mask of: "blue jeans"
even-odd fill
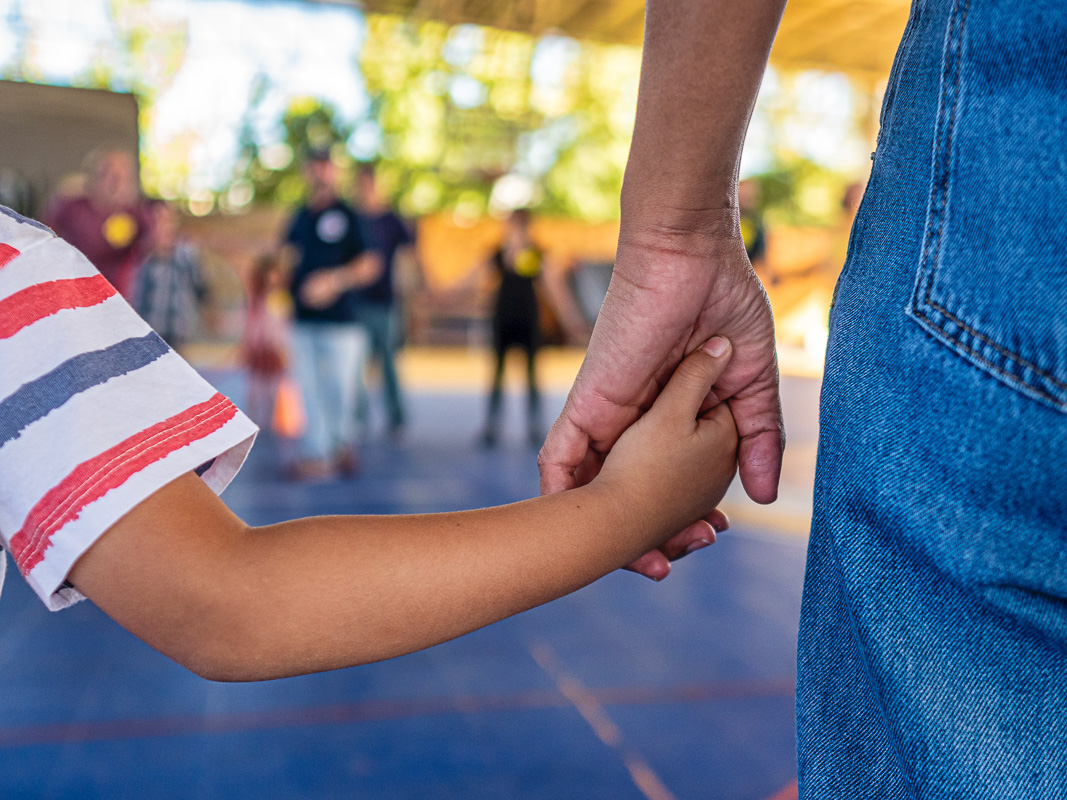
[[[382,382],[390,427],[397,428],[404,424],[405,418],[401,390],[395,362],[395,355],[399,338],[399,322],[397,310],[391,305],[369,303],[359,307],[359,319],[369,335],[370,347],[370,357],[381,364]],[[357,417],[365,424],[369,417],[369,399],[365,382],[361,380],[359,384],[359,397],[357,403]]]
[[[856,220],[833,308],[821,410],[821,436],[798,657],[798,734],[800,785],[802,798],[971,798],[1067,798],[1067,5],[1057,0],[917,0],[890,78],[870,184]]]
[[[306,459],[326,459],[338,451],[353,446],[355,438],[354,421],[357,388],[367,352],[367,333],[355,323],[298,323],[294,325],[292,337],[292,370],[302,392],[307,420],[306,431],[301,440],[301,454]]]

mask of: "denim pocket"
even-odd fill
[[[917,279],[907,313],[935,337],[981,369],[1019,391],[1062,412],[1067,412],[1067,8],[1060,2],[1009,3],[998,0],[955,0],[946,31],[933,152],[932,181]]]

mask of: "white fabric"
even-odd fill
[[[66,580],[75,562],[105,531],[132,508],[181,475],[196,470],[212,489],[219,493],[239,470],[258,429],[162,342],[118,295],[102,297],[109,289],[82,255],[45,229],[0,207],[0,539],[34,590],[51,610],[62,608],[83,598]],[[81,279],[91,299],[49,301],[72,285],[68,279]],[[0,588],[7,560],[0,556]]]

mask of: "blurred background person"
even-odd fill
[[[557,324],[560,340],[585,345],[591,332],[591,323],[585,316],[563,265],[548,257],[531,234],[532,215],[529,209],[519,208],[511,212],[506,220],[501,243],[454,288],[439,295],[436,302],[454,305],[462,305],[461,296],[490,285],[489,324],[494,365],[487,407],[486,422],[479,440],[484,447],[493,447],[498,443],[503,407],[503,387],[507,354],[512,348],[521,348],[526,356],[527,432],[530,445],[540,446],[543,436],[541,413],[541,395],[537,369],[538,354],[545,336],[542,324],[543,313]]]
[[[287,329],[291,303],[285,290],[285,277],[277,257],[272,254],[263,254],[256,259],[249,277],[248,300],[244,331],[240,345],[239,360],[246,370],[248,379],[247,408],[249,417],[264,430],[271,426],[279,385],[286,371],[289,359]]]
[[[532,445],[539,446],[543,438],[542,421],[540,417],[540,392],[537,379],[537,353],[540,346],[540,311],[537,288],[544,266],[544,252],[531,240],[530,231],[531,214],[527,209],[515,209],[508,218],[502,245],[488,260],[488,267],[499,281],[493,304],[491,327],[495,365],[488,403],[487,418],[481,442],[488,447],[495,446],[498,440],[503,391],[503,380],[507,351],[513,347],[521,347],[526,357],[528,439]]]
[[[151,246],[136,275],[132,301],[134,308],[171,347],[178,349],[196,336],[199,325],[199,305],[206,295],[206,285],[200,263],[200,256],[194,244],[180,237],[180,214],[174,206],[166,202],[158,201],[149,205],[152,227]]]
[[[359,208],[369,246],[378,253],[381,261],[381,273],[375,281],[357,292],[358,318],[366,330],[370,341],[370,362],[379,364],[389,432],[394,439],[400,435],[404,427],[406,413],[395,358],[401,339],[402,311],[396,289],[396,264],[399,257],[412,255],[415,241],[411,228],[391,207],[379,191],[374,166],[362,164],[358,172],[358,188]],[[364,426],[369,422],[369,399],[365,380],[360,380],[357,404],[357,417]]]
[[[303,396],[306,415],[306,431],[301,441],[301,458],[292,468],[292,477],[299,480],[323,480],[335,474],[355,475],[360,467],[355,438],[356,396],[368,348],[368,334],[357,321],[353,290],[374,282],[381,274],[380,259],[366,246],[355,211],[339,197],[338,187],[339,175],[328,150],[311,150],[303,167],[308,199],[291,220],[282,249],[282,258],[290,273],[289,287],[293,300],[292,367]]]
[[[151,243],[152,214],[141,194],[136,159],[133,153],[123,149],[106,147],[93,152],[86,162],[87,178],[84,193],[57,197],[46,214],[46,222],[56,233],[80,250],[116,289],[127,299],[131,298],[137,270]]]

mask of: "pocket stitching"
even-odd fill
[[[972,0],[957,0],[957,9],[946,32],[946,54],[943,72],[943,86],[951,85],[951,99],[942,96],[938,117],[939,134],[935,140],[932,168],[934,172],[933,186],[928,213],[927,228],[917,280],[907,312],[928,330],[951,345],[957,346],[983,365],[1019,388],[1053,403],[1058,408],[1067,410],[1067,398],[1060,397],[1010,372],[956,334],[947,331],[941,320],[935,319],[925,309],[931,309],[1007,360],[1051,383],[1054,388],[1067,392],[1067,383],[971,327],[932,298],[934,275],[941,250],[949,191],[950,167],[960,92],[960,65],[963,42],[963,31]],[[951,84],[944,80],[952,72]],[[950,102],[951,107],[946,119],[945,111]]]
[[[1052,374],[1015,353],[1005,348],[1001,345],[965,323],[948,310],[931,299],[927,297],[924,302],[946,317],[954,324],[999,353],[1004,357],[1035,373],[1055,385],[1056,388],[1067,390],[1067,382],[1062,381]],[[992,367],[997,368],[995,364],[974,348],[964,342],[960,339],[945,332],[946,336],[967,349]],[[916,315],[921,316],[935,326],[936,322],[916,308]],[[1045,395],[1059,403],[1063,403],[1060,399],[1050,395]],[[1018,381],[1018,376],[1012,376],[1008,373],[1003,373]],[[1033,387],[1037,391],[1044,391],[1036,387]]]

